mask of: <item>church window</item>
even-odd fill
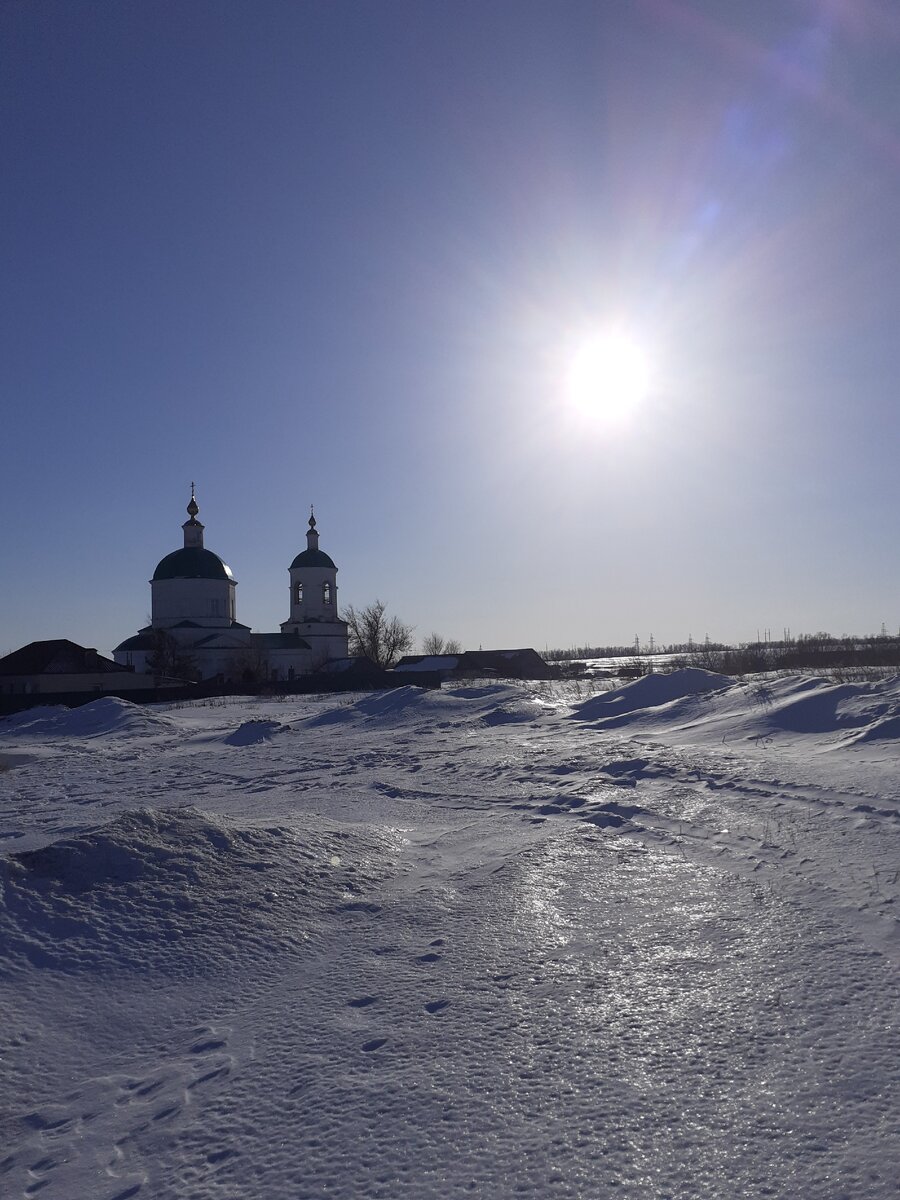
[[[332,592],[331,585],[328,581],[323,584],[323,600],[324,604],[329,605],[332,603]]]
[[[303,582],[299,582],[295,584],[294,593],[294,604],[300,604],[303,600]]]

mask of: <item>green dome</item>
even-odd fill
[[[152,577],[152,581],[176,579],[199,579],[234,580],[231,570],[216,554],[202,547],[185,547],[169,554],[160,561]]]
[[[315,567],[337,569],[332,559],[325,553],[317,549],[308,549],[297,555],[291,564],[291,569],[302,567]]]

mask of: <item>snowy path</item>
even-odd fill
[[[488,689],[483,696],[437,696],[284,716],[283,705],[169,714],[167,728],[87,741],[0,735],[0,745],[39,756],[2,776],[8,852],[68,836],[61,848],[6,870],[0,942],[5,954],[0,1181],[3,1196],[56,1198],[375,1197],[876,1197],[897,1196],[900,1173],[900,990],[896,971],[897,809],[891,753],[826,760],[795,745],[723,747],[637,721],[626,730],[584,727],[563,706],[538,709],[514,689]],[[161,802],[179,811],[130,816],[136,805]],[[79,832],[108,822],[102,843]]]

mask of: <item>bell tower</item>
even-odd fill
[[[337,567],[329,555],[319,549],[319,535],[314,512],[311,508],[306,537],[307,549],[296,556],[289,569],[290,585],[290,617],[280,626],[283,633],[297,634],[309,642],[313,650],[314,664],[319,665],[329,659],[346,657],[348,642],[347,624],[339,618],[337,598]]]

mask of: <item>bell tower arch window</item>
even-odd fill
[[[332,586],[330,582],[323,582],[323,603],[329,606],[332,602]]]
[[[296,604],[302,603],[303,599],[303,582],[297,582],[294,586],[293,602]]]

